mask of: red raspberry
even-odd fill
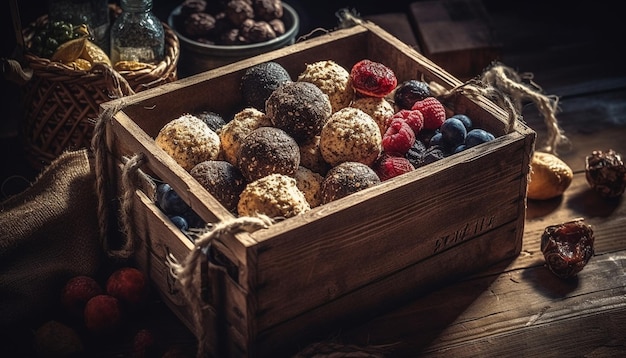
[[[383,150],[387,153],[394,153],[400,155],[404,155],[413,145],[415,141],[415,134],[413,130],[405,120],[401,118],[392,118],[388,124],[387,129],[382,138],[382,144]]]
[[[366,96],[377,97],[381,98],[392,92],[397,87],[397,79],[394,72],[382,63],[376,62],[365,59],[356,63],[352,68],[350,74],[350,79],[353,87],[357,92]]]
[[[61,296],[60,300],[63,307],[71,316],[82,319],[87,301],[95,296],[103,293],[103,289],[95,279],[89,276],[80,275],[69,279],[61,290]]]
[[[146,302],[149,294],[149,283],[147,277],[138,269],[131,267],[123,267],[118,269],[109,276],[106,283],[106,293],[118,299],[131,311],[140,308]]]
[[[423,100],[415,102],[415,103],[411,109],[414,110],[418,110],[423,113],[424,121],[424,129],[434,130],[438,128],[442,125],[446,118],[446,113],[445,108],[437,98],[433,97],[428,97]]]
[[[415,169],[408,159],[404,157],[395,156],[384,153],[377,160],[374,164],[373,167],[374,170],[379,177],[381,182],[411,171]]]
[[[391,117],[387,120],[389,124],[394,118],[401,118],[412,128],[414,133],[417,134],[421,131],[424,126],[424,117],[421,111],[415,110],[408,110],[404,109],[397,112]]]
[[[119,300],[112,296],[105,294],[101,294],[90,299],[85,306],[84,317],[85,325],[89,332],[105,335],[115,333],[116,329],[120,327],[122,323],[122,312]]]

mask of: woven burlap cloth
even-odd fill
[[[30,187],[0,203],[0,329],[31,320],[44,313],[58,303],[62,286],[70,277],[81,274],[95,275],[104,259],[99,241],[97,210],[98,200],[94,186],[95,181],[91,158],[86,150],[66,151],[44,169]]]

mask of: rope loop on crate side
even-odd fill
[[[558,123],[556,116],[558,109],[558,97],[543,94],[540,87],[533,83],[533,87],[523,83],[523,79],[530,79],[529,75],[518,73],[510,67],[496,61],[486,68],[479,76],[449,90],[434,82],[429,83],[436,97],[446,98],[458,94],[462,94],[472,98],[483,96],[493,101],[508,113],[507,133],[514,129],[516,121],[522,121],[522,101],[531,100],[536,106],[544,118],[548,131],[547,143],[542,150],[556,155],[557,149],[562,145],[569,145],[569,140],[564,134]]]
[[[99,237],[101,246],[103,250],[110,258],[123,259],[128,258],[128,252],[126,249],[120,250],[113,250],[109,242],[109,224],[111,219],[109,213],[111,205],[107,188],[108,176],[106,137],[106,125],[111,122],[115,114],[123,109],[126,105],[123,100],[113,106],[107,107],[101,111],[95,121],[93,134],[91,142],[91,149],[94,154],[94,168],[96,176],[95,184],[98,201],[98,205],[97,209],[99,224]]]
[[[210,308],[202,302],[201,293],[201,288],[196,277],[199,271],[197,268],[204,254],[203,249],[211,244],[214,240],[226,235],[242,232],[246,232],[251,233],[261,229],[265,229],[272,225],[274,220],[265,215],[259,215],[255,217],[244,216],[206,226],[206,231],[199,233],[194,239],[194,247],[184,259],[181,263],[175,256],[170,253],[166,258],[165,264],[168,266],[171,276],[175,278],[180,284],[183,295],[189,304],[193,317],[195,326],[200,333],[198,339],[197,357],[204,357],[206,353],[207,337],[206,330],[208,327],[203,324],[203,311]]]

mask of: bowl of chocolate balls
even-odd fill
[[[178,70],[181,77],[195,74],[286,46],[294,43],[299,30],[300,23],[298,14],[291,6],[279,0],[185,0],[170,13],[168,24],[178,37],[181,47]]]

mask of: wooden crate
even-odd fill
[[[313,340],[326,339],[342,325],[371,317],[424,291],[433,285],[462,277],[519,254],[525,218],[527,179],[531,154],[534,148],[535,133],[522,123],[506,134],[506,114],[486,98],[470,99],[458,94],[445,103],[452,111],[469,115],[477,126],[496,134],[496,139],[367,189],[253,233],[243,233],[221,238],[212,245],[213,254],[220,257],[219,262],[209,262],[205,282],[210,304],[215,310],[206,312],[208,349],[217,356],[279,356],[293,353]],[[295,77],[311,62],[332,59],[347,68],[364,58],[384,63],[394,70],[399,81],[415,78],[434,81],[449,89],[461,82],[414,50],[374,24],[366,24],[339,30],[261,55],[104,104],[103,108],[125,104],[107,125],[107,139],[112,181],[119,184],[121,159],[143,152],[147,161],[142,170],[170,184],[205,221],[214,222],[232,219],[232,215],[152,141],[161,127],[184,112],[209,109],[219,113],[230,113],[242,103],[239,84],[245,69],[254,64],[271,60],[279,62]],[[165,263],[168,253],[183,260],[194,247],[189,239],[173,226],[154,204],[153,192],[137,190],[134,197],[132,218],[134,231],[141,241],[136,253],[138,264],[146,271],[168,306],[198,336],[178,283],[171,276]]]

